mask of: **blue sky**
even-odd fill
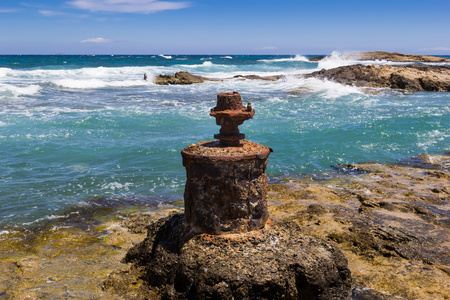
[[[382,50],[416,54],[450,54],[450,0],[298,0],[166,0],[68,0],[64,1],[50,0],[0,0],[0,54],[225,54],[328,54],[335,50],[341,52]]]

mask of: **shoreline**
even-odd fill
[[[299,78],[313,78],[335,82],[343,85],[370,88],[389,88],[407,91],[419,91],[450,92],[450,58],[425,55],[410,55],[394,52],[374,51],[322,56],[307,59],[308,62],[318,63],[335,59],[350,62],[348,64],[301,74],[293,75]],[[257,80],[271,82],[283,79],[286,75],[261,76],[257,75],[236,75],[226,78],[216,78],[200,76],[184,71],[179,71],[174,74],[161,74],[153,77],[153,83],[157,85],[181,85],[200,84],[206,82],[217,82],[229,80]],[[311,92],[310,87],[300,86],[290,94],[297,94]],[[371,62],[371,65],[363,65],[364,62]],[[379,62],[386,62],[379,66]]]
[[[450,229],[448,222],[450,215],[450,152],[442,155],[423,154],[394,164],[364,163],[339,166],[338,176],[316,180],[309,178],[294,179],[286,178],[283,182],[270,184],[268,200],[271,219],[275,221],[292,221],[298,223],[306,233],[331,240],[338,244],[348,259],[354,282],[354,299],[366,294],[383,298],[394,297],[444,299],[450,297],[450,263],[448,252]],[[30,229],[0,235],[0,296],[21,298],[30,297],[67,297],[109,299],[123,299],[145,294],[158,292],[146,287],[140,276],[140,271],[131,265],[120,262],[130,248],[143,240],[146,235],[146,225],[170,214],[182,212],[179,202],[178,206],[167,204],[155,209],[137,207],[107,212],[98,210],[84,226],[70,226],[51,224],[33,233]]]

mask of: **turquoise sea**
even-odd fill
[[[334,56],[318,63],[308,61],[309,56],[185,56],[181,55],[115,56],[0,56],[0,230],[19,224],[32,224],[40,221],[63,217],[68,208],[104,204],[91,199],[101,199],[150,206],[182,199],[186,173],[182,165],[180,151],[190,144],[211,139],[220,130],[209,113],[216,103],[216,95],[222,92],[239,91],[245,103],[251,102],[256,112],[254,119],[246,121],[240,128],[248,139],[273,148],[267,172],[270,180],[333,172],[332,165],[367,161],[394,162],[423,153],[443,153],[450,150],[450,92],[406,92],[384,89],[367,90],[314,79],[305,79],[298,75],[318,70],[356,63]],[[277,82],[235,79],[182,86],[156,86],[151,79],[158,74],[172,74],[177,71],[187,71],[197,75],[223,79],[239,75],[286,75]],[[295,94],[290,92],[303,87],[305,93]],[[387,64],[392,62],[375,61],[364,64]],[[149,80],[142,80],[145,72]]]

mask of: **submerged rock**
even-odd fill
[[[402,89],[412,91],[450,91],[450,66],[412,65],[399,66],[387,65],[381,65],[377,66],[373,65],[359,65],[353,65],[318,71],[305,75],[306,78],[312,77],[334,81],[345,85],[349,85],[369,87],[380,87]]]
[[[252,75],[236,75],[232,77],[236,79],[244,79],[259,80],[272,81],[276,81],[284,77],[281,75],[266,76]]]
[[[131,249],[126,256],[126,261],[145,267],[145,280],[151,290],[155,288],[163,299],[348,299],[351,292],[351,277],[346,258],[334,243],[309,235],[305,235],[296,223],[285,223],[269,226],[259,231],[251,231],[247,233],[218,235],[200,234],[191,238],[185,230],[183,214],[178,214],[154,223],[150,226],[147,238],[140,244]]]

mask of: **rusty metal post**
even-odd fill
[[[239,141],[245,138],[245,135],[240,133],[238,127],[240,125],[246,120],[253,118],[255,112],[252,108],[250,103],[248,103],[247,107],[243,107],[241,97],[238,92],[233,92],[231,93],[222,93],[217,96],[217,105],[211,111],[210,115],[216,118],[216,124],[221,126],[220,133],[213,136],[219,140],[221,146],[239,146]]]
[[[216,124],[221,126],[220,133],[213,136],[220,141],[204,141],[187,147],[181,152],[187,176],[184,196],[185,204],[185,225],[189,227],[194,231],[216,234],[227,232],[243,232],[264,227],[268,219],[267,199],[267,176],[264,172],[267,167],[268,157],[273,149],[244,139],[245,135],[240,133],[238,127],[246,120],[253,118],[255,112],[249,103],[245,108],[238,92],[218,94],[217,99],[217,106],[211,110],[211,116],[216,117]]]

